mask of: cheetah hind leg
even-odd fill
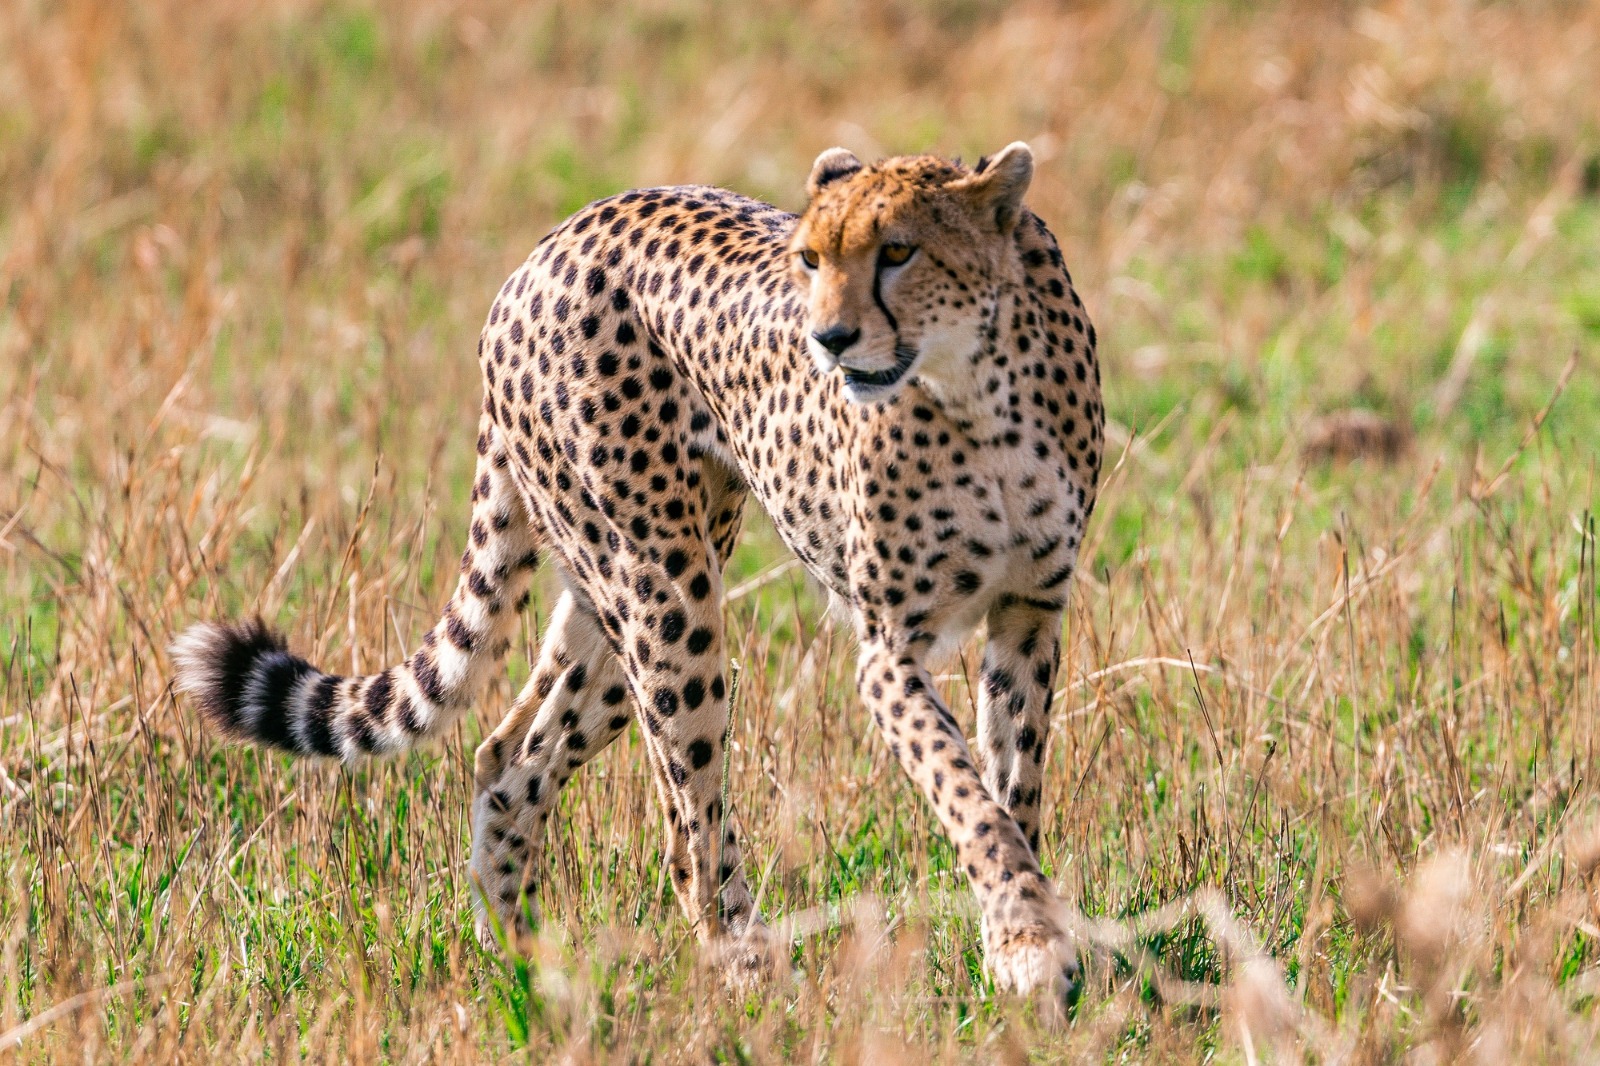
[[[730,992],[741,995],[759,989],[778,976],[789,972],[787,945],[762,917],[745,881],[737,837],[731,824],[732,811],[722,811],[721,848],[717,893],[722,918],[708,938],[705,925],[697,928],[705,942],[702,960],[719,975]],[[679,799],[671,749],[647,728],[640,729],[663,811],[671,811]],[[678,869],[670,841],[666,857],[670,869]],[[668,832],[673,835],[675,819],[668,814]],[[715,805],[721,809],[720,796]]]
[[[531,933],[537,915],[535,898],[542,869],[547,826],[562,787],[578,768],[603,750],[624,731],[633,716],[622,670],[604,639],[592,610],[570,591],[562,595],[547,627],[536,667],[506,717],[475,752],[475,794],[472,807],[473,838],[470,865],[477,907],[476,935],[491,950],[503,938],[512,945]]]
[[[537,666],[507,716],[476,751],[471,870],[478,912],[476,934],[489,950],[516,945],[531,934],[537,915],[535,900],[549,820],[563,785],[582,764],[602,751],[625,730],[633,712],[622,668],[604,639],[592,610],[570,591],[562,595],[548,625]],[[728,931],[711,946],[709,957],[733,990],[744,991],[760,985],[778,971],[779,946],[759,915],[753,915],[740,929]],[[650,759],[658,790],[672,787],[660,774],[661,759]]]

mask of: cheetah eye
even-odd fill
[[[813,270],[817,269],[820,263],[820,258],[818,253],[812,249],[806,248],[799,251],[799,256],[806,269]]]
[[[915,252],[915,247],[910,245],[895,243],[888,243],[881,246],[879,258],[880,266],[895,267],[905,264]]]

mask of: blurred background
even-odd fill
[[[56,413],[115,382],[89,431],[151,416],[172,382],[150,377],[175,330],[207,335],[198,373],[221,409],[283,442],[275,467],[297,482],[352,476],[368,459],[327,464],[321,434],[402,450],[455,428],[478,386],[471,354],[488,295],[555,221],[602,194],[656,183],[715,182],[796,210],[810,159],[836,142],[867,156],[921,150],[975,156],[1026,138],[1041,162],[1030,202],[1063,239],[1074,275],[1103,329],[1112,414],[1127,425],[1147,424],[1180,397],[1289,415],[1359,403],[1438,432],[1481,435],[1542,386],[1577,337],[1600,331],[1594,259],[1600,15],[1591,4],[1134,2],[1012,5],[985,0],[910,0],[880,4],[502,3],[17,2],[0,19],[0,209],[4,222],[5,370],[14,380],[45,373]],[[8,406],[5,440],[66,463],[85,450],[69,418],[50,417],[50,434]],[[1451,403],[1461,421],[1442,423],[1437,386]],[[1266,441],[1292,426],[1265,418]]]
[[[1294,1007],[1231,991],[1241,1016],[1319,1046],[1397,1053],[1467,1031],[1449,980],[1396,958],[1465,958],[1482,1048],[1558,1031],[1584,1045],[1600,933],[1567,857],[1592,805],[1596,688],[1593,520],[1600,377],[1600,5],[1576,0],[1231,3],[1227,0],[547,3],[452,0],[7,0],[0,10],[0,829],[0,1037],[22,1031],[32,1052],[163,1058],[221,1041],[260,1058],[324,1045],[352,1057],[570,1049],[623,1062],[630,1039],[673,1056],[887,1060],[891,1043],[986,1055],[1026,1027],[987,995],[973,915],[958,911],[911,935],[960,875],[851,701],[849,652],[756,514],[728,581],[746,702],[732,778],[775,911],[834,915],[798,954],[817,990],[763,1011],[705,1010],[655,858],[655,816],[632,739],[574,785],[543,906],[559,939],[545,971],[487,960],[462,936],[469,751],[526,670],[548,584],[506,681],[446,749],[351,772],[218,747],[167,693],[166,641],[194,618],[259,611],[334,669],[376,669],[419,637],[448,593],[465,518],[479,384],[474,345],[492,295],[545,231],[587,201],[634,186],[711,182],[797,210],[810,161],[824,148],[976,156],[1023,138],[1039,160],[1029,203],[1052,227],[1099,332],[1112,449],[1073,613],[1047,800],[1046,865],[1084,912],[1117,919],[1217,889],[1273,959]],[[1218,1003],[1177,1012],[1136,965],[1110,972],[1095,1019],[1064,1039],[1084,1053],[1160,1049],[1178,1062],[1243,1045]],[[1418,864],[1454,847],[1424,911],[1511,898],[1407,956],[1400,889]],[[882,898],[919,954],[877,960],[893,980],[834,986],[857,963],[841,907]],[[1187,917],[1149,944],[1155,963],[1211,988],[1235,979],[1225,944]],[[595,928],[644,928],[659,938],[632,963],[573,961]],[[1370,875],[1367,911],[1349,904],[1346,858]],[[960,714],[971,715],[959,667],[945,681]],[[1518,950],[1543,984],[1512,987]]]

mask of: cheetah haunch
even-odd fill
[[[719,799],[728,714],[720,577],[750,493],[855,628],[860,696],[902,766],[931,803],[979,898],[987,962],[1000,986],[1025,991],[1057,985],[1071,955],[1037,857],[1041,772],[1064,607],[1100,470],[1103,419],[1093,332],[1048,228],[1022,206],[1034,167],[1029,147],[1018,142],[971,168],[935,157],[895,157],[866,167],[843,148],[821,154],[806,184],[810,203],[799,217],[716,188],[677,187],[628,192],[587,206],[546,237],[499,291],[478,345],[485,390],[468,543],[457,588],[441,619],[407,660],[371,677],[336,677],[316,670],[260,624],[194,626],[173,647],[179,685],[221,732],[303,754],[347,758],[399,751],[448,729],[503,664],[541,554],[553,556],[565,582],[531,677],[503,721],[476,751],[471,868],[479,895],[481,935],[526,929],[549,816],[565,781],[637,719],[668,823],[666,858],[680,902],[702,940],[760,932],[737,841]],[[988,624],[976,723],[981,771],[925,664],[983,621]]]

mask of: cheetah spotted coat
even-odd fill
[[[936,157],[898,157],[866,167],[838,148],[818,157],[801,217],[720,189],[690,186],[632,191],[587,206],[546,237],[497,294],[479,344],[484,390],[469,537],[457,589],[438,623],[406,661],[369,677],[337,677],[316,670],[259,623],[195,626],[174,647],[179,683],[222,732],[300,753],[344,758],[398,751],[448,728],[503,665],[539,558],[552,557],[566,583],[527,686],[476,755],[472,863],[484,937],[527,929],[547,822],[563,783],[637,719],[667,822],[666,857],[681,904],[702,939],[755,937],[762,929],[719,787],[729,697],[721,611],[722,575],[749,494],[855,628],[860,698],[954,845],[981,906],[987,960],[1001,985],[1026,990],[1058,984],[1070,954],[1037,859],[1041,768],[1064,609],[1101,462],[1102,414],[1093,330],[1047,227],[1021,205],[1033,159],[1020,143],[971,169]],[[928,659],[983,621],[988,638],[978,695],[978,758],[929,678]]]

